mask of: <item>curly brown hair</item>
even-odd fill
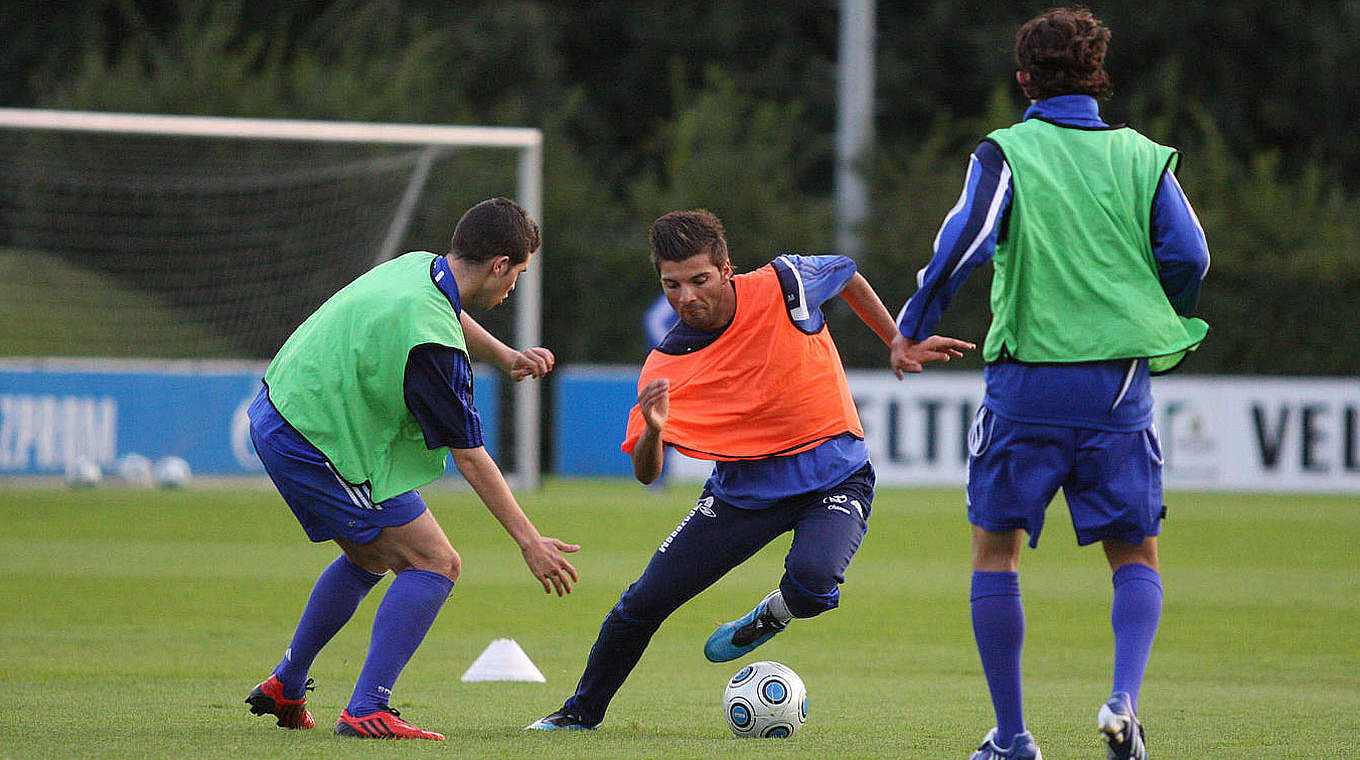
[[[1111,32],[1086,8],[1057,8],[1027,21],[1017,32],[1015,46],[1015,60],[1020,71],[1028,75],[1029,81],[1024,87],[1026,96],[1035,100],[1070,94],[1085,94],[1107,99],[1112,91],[1111,79],[1103,66]]]

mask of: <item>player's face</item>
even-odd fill
[[[531,255],[519,264],[511,264],[507,256],[493,263],[491,271],[480,292],[476,305],[485,309],[492,308],[501,304],[515,287],[519,276],[527,269]]]
[[[663,293],[680,319],[691,327],[707,330],[715,330],[725,326],[731,320],[735,310],[735,295],[731,286],[732,270],[729,262],[724,262],[720,267],[713,264],[707,254],[699,254],[680,261],[661,260],[658,266]]]

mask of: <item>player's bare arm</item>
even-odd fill
[[[465,309],[460,316],[460,320],[469,352],[473,358],[491,363],[506,373],[511,379],[517,382],[530,377],[536,379],[541,378],[551,371],[555,364],[555,357],[549,349],[542,347],[533,347],[519,351],[505,344],[476,322]]]
[[[638,404],[646,425],[632,453],[632,460],[635,477],[644,484],[650,484],[660,476],[664,463],[664,445],[662,441],[662,433],[668,418],[669,404],[669,380],[659,379],[651,382],[643,388],[638,397]]]
[[[451,453],[456,466],[490,511],[520,547],[526,564],[547,593],[555,591],[560,596],[571,592],[573,582],[579,582],[578,572],[562,554],[579,551],[579,545],[568,544],[555,538],[541,536],[515,499],[498,467],[482,446],[471,449],[452,449]]]
[[[892,340],[890,346],[890,364],[899,380],[903,378],[903,373],[918,373],[923,371],[923,364],[939,361],[949,361],[953,358],[962,358],[963,351],[976,349],[976,344],[945,336],[933,335],[922,341],[916,342],[898,333]]]
[[[855,313],[886,345],[890,345],[894,335],[898,332],[895,322],[876,292],[864,277],[857,272],[851,278],[841,292],[840,297],[846,301]]]
[[[898,356],[899,339],[906,340],[900,333],[894,320],[868,281],[860,273],[855,273],[840,294],[860,319],[892,349],[892,365],[898,379],[902,379],[903,372],[920,373],[924,364],[936,361],[948,361],[952,358],[962,358],[963,351],[975,349],[975,344],[943,336],[933,336],[919,343],[902,346],[902,355]]]

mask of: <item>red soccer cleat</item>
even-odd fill
[[[286,699],[283,694],[283,685],[275,675],[271,675],[268,679],[255,687],[245,701],[250,707],[250,712],[255,715],[273,715],[277,717],[277,725],[289,729],[312,729],[315,725],[315,721],[305,706],[306,701],[305,697],[294,700]],[[311,690],[312,679],[307,680],[305,690]]]
[[[363,738],[390,739],[421,739],[442,741],[446,738],[441,734],[416,727],[398,717],[399,713],[394,709],[388,708],[357,718],[351,715],[347,710],[343,710],[334,732],[338,735]]]

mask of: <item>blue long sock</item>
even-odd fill
[[[369,651],[347,710],[352,716],[360,717],[388,707],[395,681],[424,638],[455,583],[444,575],[429,571],[412,569],[399,573],[383,599],[376,614]]]
[[[974,571],[972,578],[970,601],[975,639],[990,691],[997,721],[997,744],[1005,747],[1014,735],[1025,731],[1021,677],[1021,653],[1024,636],[1024,616],[1017,573]]]
[[[353,615],[359,604],[383,576],[368,572],[341,555],[322,572],[315,584],[283,660],[273,670],[284,686],[284,696],[289,699],[301,699],[305,694],[305,683],[312,663],[320,651]]]
[[[1138,697],[1161,615],[1163,592],[1160,575],[1155,569],[1143,564],[1127,564],[1118,569],[1112,576],[1114,591],[1111,619],[1115,642],[1114,673],[1112,691],[1125,691],[1131,696],[1136,712]]]

